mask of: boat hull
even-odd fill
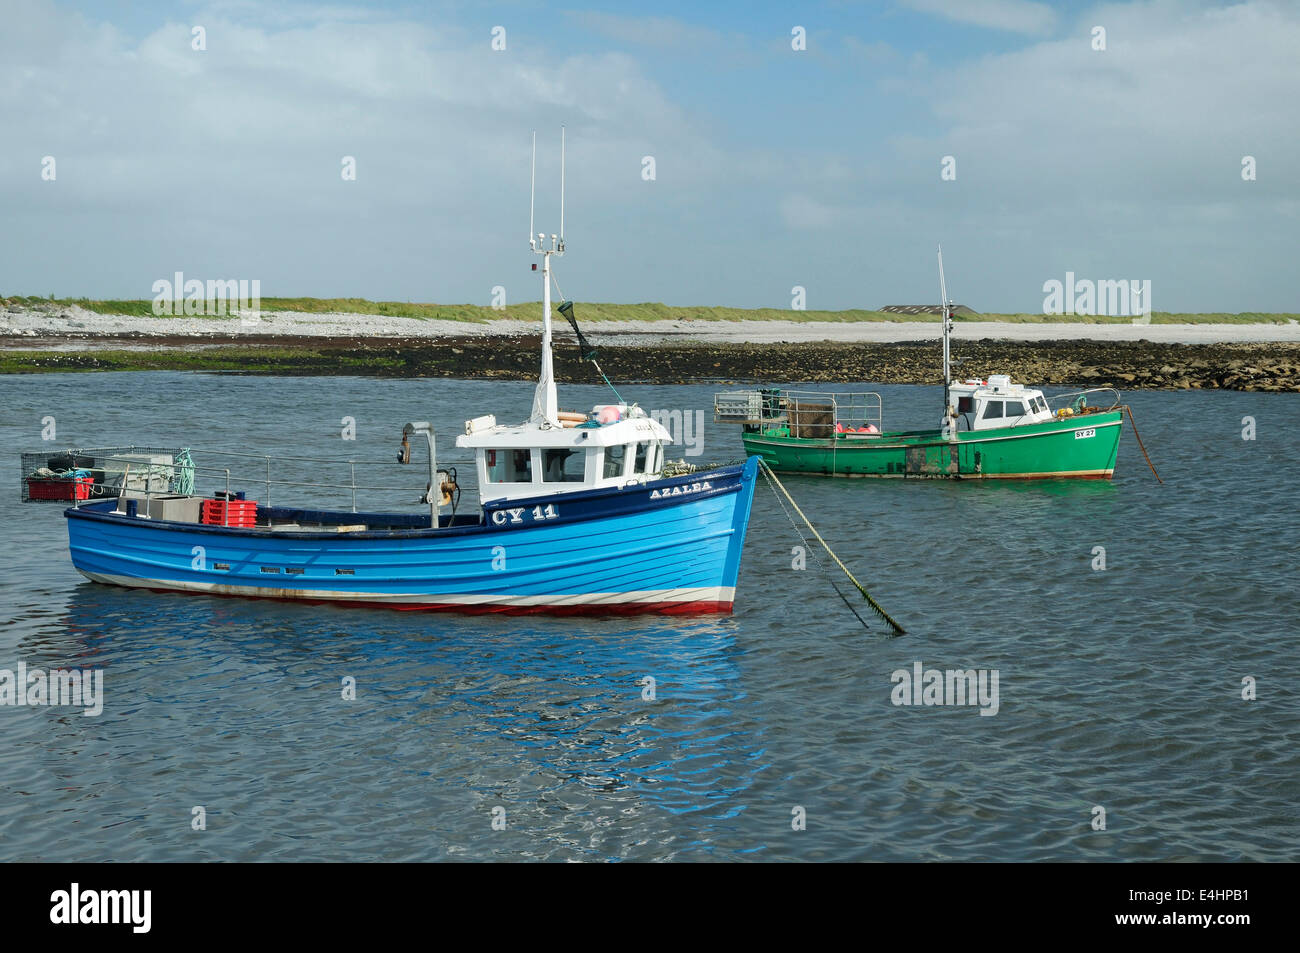
[[[731,612],[759,461],[751,459],[745,465],[623,488],[485,504],[482,523],[417,528],[412,517],[259,508],[259,517],[331,519],[344,531],[288,532],[260,526],[252,529],[145,520],[113,512],[113,501],[66,510],[74,568],[96,582],[156,590],[429,611],[578,614],[719,613]],[[346,524],[373,524],[387,519],[391,528],[347,532]]]
[[[767,432],[744,433],[742,439],[747,454],[760,455],[773,470],[783,473],[873,478],[1014,479],[1077,478],[1111,479],[1116,463],[1122,420],[1121,411],[1111,411],[1011,428],[958,432],[956,441],[943,440],[940,430],[882,434],[878,437],[795,438]]]

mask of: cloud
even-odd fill
[[[1057,21],[1057,13],[1045,3],[1028,0],[901,0],[903,5],[919,12],[928,13],[958,22],[999,30],[1029,35],[1041,35],[1051,32]]]
[[[1043,42],[1022,50],[983,59],[935,79],[931,94],[934,112],[947,128],[941,141],[981,165],[987,173],[1031,189],[1037,180],[1062,193],[1086,187],[1137,198],[1157,193],[1176,193],[1189,202],[1226,184],[1236,188],[1240,157],[1258,150],[1294,172],[1299,141],[1289,112],[1300,95],[1300,71],[1276,68],[1300,45],[1300,14],[1266,3],[1199,9],[1165,1],[1095,9],[1088,18],[1106,26],[1109,46],[1103,51],[1092,50],[1087,28],[1074,29],[1068,38]]]
[[[1300,179],[1300,135],[1290,113],[1300,97],[1300,71],[1280,67],[1300,45],[1300,10],[1261,1],[1224,7],[1156,1],[1096,6],[1079,16],[1063,37],[967,62],[928,77],[929,88],[912,87],[927,102],[942,131],[933,136],[901,135],[890,142],[898,157],[919,170],[914,183],[891,182],[875,199],[888,206],[901,190],[909,196],[915,224],[942,214],[945,229],[968,236],[962,255],[977,266],[973,299],[995,300],[1013,289],[996,289],[992,275],[1022,270],[1021,289],[1070,269],[1084,275],[1153,278],[1162,307],[1193,310],[1249,310],[1267,296],[1276,310],[1290,310],[1284,290],[1260,276],[1285,265],[1278,248],[1294,244],[1294,222],[1288,211],[1289,184]],[[1252,183],[1241,180],[1241,160],[1251,154],[1270,172]],[[940,157],[956,156],[957,181],[939,181]],[[1107,50],[1095,51],[1089,41],[1093,23],[1106,26]]]
[[[593,11],[567,11],[566,17],[592,31],[620,42],[680,54],[694,50],[711,48],[720,49],[733,44],[737,40],[711,28],[696,26],[675,18],[650,16],[632,17]]]
[[[190,22],[133,20],[134,33],[38,0],[11,0],[0,39],[0,208],[0,291],[147,297],[152,281],[180,269],[195,276],[260,278],[264,292],[486,302],[494,285],[506,285],[511,302],[538,294],[526,271],[529,133],[539,131],[537,229],[558,227],[558,126],[568,127],[568,248],[562,264],[565,291],[591,299],[780,306],[792,284],[805,285],[824,308],[933,298],[933,244],[942,237],[956,296],[980,310],[1035,309],[1043,280],[1064,275],[1151,278],[1162,306],[1209,310],[1288,309],[1300,179],[1299,72],[1289,65],[1300,44],[1300,9],[1262,0],[1229,5],[1152,0],[1092,6],[1060,19],[1050,37],[984,46],[967,36],[959,54],[928,62],[906,36],[883,39],[849,18],[821,61],[746,39],[757,66],[740,70],[713,58],[589,41],[565,46],[511,25],[508,52],[493,52],[483,24],[353,12],[348,8],[277,7],[273,18],[232,0],[193,16],[207,31],[207,51],[191,50]],[[652,18],[640,25],[649,44],[670,42],[677,21]],[[686,49],[705,49],[717,34],[702,27],[684,32]],[[1107,28],[1107,50],[1093,51],[1089,31],[1097,23]],[[39,178],[44,155],[57,157],[57,183]],[[1239,177],[1244,154],[1258,159],[1258,181]],[[356,157],[357,181],[340,180],[340,159]],[[956,156],[957,181],[939,179],[944,155]],[[641,177],[645,155],[656,158],[656,180]]]
[[[841,220],[840,210],[818,200],[802,194],[790,194],[780,201],[780,217],[787,227],[800,230],[829,228]]]
[[[1,283],[7,293],[27,282],[65,294],[148,296],[152,279],[176,270],[216,277],[232,273],[262,280],[264,295],[350,293],[429,300],[486,300],[527,226],[529,133],[539,130],[537,225],[558,227],[558,126],[568,125],[570,247],[586,247],[594,268],[619,252],[589,231],[606,207],[690,208],[693,195],[730,175],[709,131],[668,98],[634,58],[622,53],[580,49],[561,59],[512,30],[508,52],[493,52],[489,35],[332,9],[317,23],[300,7],[278,13],[273,24],[221,15],[242,13],[242,4],[221,4],[194,16],[205,27],[207,50],[192,50],[190,23],[165,22],[138,39],[43,2],[28,1],[7,12],[0,38],[0,111],[5,117],[5,146],[0,152],[0,200],[12,223],[0,237]],[[641,157],[656,155],[662,189],[641,180]],[[106,253],[71,260],[50,250],[102,245]],[[57,160],[57,181],[39,179],[44,155]],[[357,181],[340,178],[344,155],[356,157]],[[47,235],[47,250],[36,251],[23,235]]]

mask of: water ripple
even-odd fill
[[[0,708],[7,745],[0,759],[0,858],[7,860],[1061,860],[1065,861],[1294,860],[1294,789],[1300,774],[1300,721],[1296,696],[1296,509],[1288,480],[1300,458],[1284,427],[1300,407],[1295,395],[1137,393],[1129,396],[1166,485],[1156,485],[1127,436],[1114,482],[993,485],[789,479],[788,485],[837,550],[910,633],[896,640],[862,628],[821,574],[792,569],[798,538],[760,487],[735,614],[729,618],[586,620],[457,618],[136,593],[85,583],[68,566],[64,524],[56,508],[1,502],[6,562],[0,581],[0,667],[97,667],[105,672],[106,709],[95,719],[70,709]],[[326,454],[388,459],[401,420],[433,418],[441,434],[456,434],[465,405],[525,415],[531,388],[442,381],[238,380],[208,375],[132,374],[0,379],[5,446],[39,447],[32,420],[54,413],[72,445],[146,439],[163,443],[281,447],[288,433]],[[997,669],[1000,710],[990,718],[973,706],[894,706],[891,673],[923,667]],[[887,422],[904,425],[933,418],[933,388],[883,388]],[[712,391],[698,387],[646,387],[646,407],[706,409]],[[705,426],[705,457],[733,459],[741,450],[734,430]],[[346,451],[328,449],[345,414],[373,422]],[[575,406],[604,399],[596,388],[567,388]],[[1240,440],[1239,420],[1256,416],[1258,441]],[[194,807],[206,809],[207,830],[192,830]],[[356,700],[342,699],[342,678],[356,679]],[[1258,698],[1243,700],[1244,679],[1254,678]],[[459,463],[448,438],[439,458]],[[208,412],[221,394],[229,413]],[[84,402],[91,383],[103,400]]]

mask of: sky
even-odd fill
[[[981,312],[1042,312],[1046,281],[1076,279],[1149,281],[1155,311],[1300,311],[1293,292],[1300,200],[1300,3],[1277,0],[1085,3],[1024,0],[833,0],[823,3],[365,3],[0,1],[0,294],[152,298],[154,281],[173,277],[260,280],[262,295],[490,304],[498,286],[511,303],[541,298],[527,243],[531,136],[538,133],[536,230],[559,231],[559,127],[566,126],[566,255],[555,263],[560,288],[573,300],[790,308],[799,287],[810,310],[937,302],[936,246],[942,242],[950,298]]]

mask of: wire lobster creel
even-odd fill
[[[188,448],[163,448],[131,445],[114,447],[78,448],[22,453],[20,465],[21,498],[23,502],[70,502],[117,498],[126,492],[190,494],[194,487],[194,465]]]

